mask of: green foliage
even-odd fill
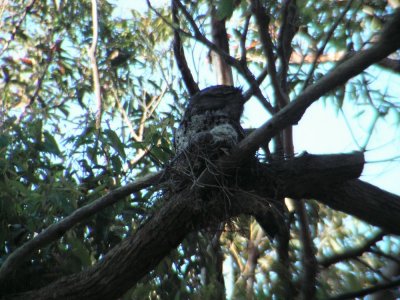
[[[99,71],[103,110],[101,128],[96,128],[96,103],[93,90],[93,76],[88,51],[92,41],[91,1],[36,1],[28,10],[26,1],[11,1],[2,8],[0,18],[0,238],[0,265],[15,250],[44,229],[69,215],[74,211],[134,179],[163,168],[173,158],[172,131],[180,117],[187,95],[173,59],[171,46],[172,30],[156,13],[145,9],[134,9],[118,17],[115,2],[99,1],[99,37],[96,54]],[[255,283],[251,291],[255,299],[279,299],[284,293],[279,274],[286,267],[279,264],[276,245],[267,239],[253,219],[241,216],[223,228],[211,228],[207,231],[193,233],[122,299],[215,299],[225,293],[218,280],[219,272],[216,261],[220,255],[233,261],[228,270],[234,277],[231,291],[238,300],[248,296],[244,271],[248,262],[251,242],[256,245],[259,255],[255,269]],[[94,264],[112,248],[137,229],[161,203],[159,192],[148,189],[134,194],[79,224],[57,241],[39,251],[19,269],[17,284],[8,286],[10,292],[27,290],[43,286],[64,275],[74,273]],[[311,233],[319,259],[363,243],[373,229],[367,225],[358,223],[360,230],[356,229],[355,220],[315,202],[307,204]],[[382,28],[384,17],[390,10],[385,1],[354,2],[325,48],[324,55],[363,48],[370,35]],[[321,46],[330,27],[345,9],[346,1],[311,1],[299,0],[299,31],[294,40],[294,51],[305,57],[312,56]],[[382,256],[368,253],[359,258],[369,264],[348,260],[320,271],[317,286],[317,296],[321,299],[342,291],[359,289],[377,283],[379,272],[372,273],[384,264]],[[386,99],[395,96],[371,87],[372,75],[366,73],[330,94],[340,109],[348,103],[360,105],[366,110],[372,107],[380,119],[389,112],[400,114],[399,105]],[[227,20],[232,55],[237,58],[241,54],[240,41],[246,18],[250,13],[247,1],[215,0],[218,18]],[[209,50],[197,42],[182,35],[187,58],[201,87],[215,83],[204,66]],[[259,71],[265,67],[266,62],[257,27],[250,22],[246,42],[246,62],[251,70]],[[301,243],[298,220],[291,217],[290,275],[296,284],[301,276]],[[206,1],[183,1],[203,33],[210,32],[210,10]],[[312,62],[302,62],[289,66],[289,88],[292,96],[302,89]],[[283,22],[281,9],[282,1],[262,1],[271,19],[269,30],[277,53],[277,33]],[[338,61],[325,62],[320,61],[311,77],[312,84]],[[389,255],[399,255],[399,244],[393,239],[389,239],[375,248],[390,245]],[[171,21],[169,7],[160,7],[157,11]],[[210,246],[216,238],[220,241],[222,254]],[[247,87],[248,83],[235,73],[238,85]],[[182,17],[181,28],[191,33],[189,25]],[[263,90],[270,92],[270,83],[267,79],[261,86]]]

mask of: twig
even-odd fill
[[[246,79],[250,86],[255,92],[254,92],[256,96],[262,105],[272,114],[274,111],[273,107],[263,95],[256,81],[254,76],[247,66],[228,54],[206,38],[200,31],[196,24],[194,20],[186,9],[180,1],[174,0],[179,8],[182,12],[192,28],[194,35],[183,30],[179,28],[175,28],[167,19],[160,14],[151,5],[150,1],[146,0],[150,9],[156,13],[167,25],[178,30],[182,34],[190,38],[194,39],[203,44],[211,50],[214,51],[223,57],[227,64],[232,66]]]
[[[356,291],[351,292],[342,294],[334,297],[329,298],[329,300],[338,300],[353,299],[362,297],[379,291],[385,290],[396,287],[400,285],[400,278],[398,277],[394,280],[388,283],[380,284],[378,284],[372,287],[363,289]]]
[[[342,261],[355,258],[361,255],[365,252],[369,251],[370,248],[382,239],[385,235],[385,233],[381,231],[380,231],[374,235],[371,239],[367,240],[364,244],[346,251],[342,253],[325,258],[319,260],[318,264],[325,268],[327,268],[333,264],[335,264]]]
[[[400,265],[400,259],[392,255],[387,254],[382,251],[377,247],[373,247],[373,248],[368,250],[368,252],[372,253],[378,256],[383,257],[394,262],[398,265]]]
[[[289,64],[289,60],[292,52],[292,41],[294,37],[298,30],[298,11],[297,7],[296,0],[285,0],[283,4],[282,11],[282,23],[279,34],[278,39],[278,54],[280,58],[281,63],[281,67],[279,72],[281,85],[282,90],[284,94],[288,94],[287,77],[288,68]]]
[[[240,36],[240,40],[241,56],[240,60],[242,63],[246,63],[247,61],[247,54],[246,43],[247,35],[251,17],[251,15],[250,15],[246,17],[243,31],[241,35]]]
[[[346,6],[341,14],[336,20],[326,35],[325,39],[322,45],[318,50],[316,54],[311,68],[308,74],[303,86],[303,90],[308,86],[313,75],[319,58],[323,53],[334,32],[348,11],[351,7],[353,0],[349,0]]]
[[[157,172],[141,178],[134,182],[114,190],[92,202],[78,209],[68,216],[59,222],[52,225],[38,234],[32,239],[10,254],[0,269],[0,282],[3,280],[22,263],[31,257],[34,251],[54,241],[59,238],[68,230],[83,220],[95,214],[105,208],[117,202],[127,196],[144,188],[158,183],[162,176],[162,172]]]
[[[10,37],[6,42],[4,46],[0,51],[0,56],[7,50],[12,40],[13,41],[14,39],[16,34],[21,26],[27,15],[33,7],[33,6],[36,1],[37,0],[31,0],[25,8],[15,26],[11,32],[11,36]]]
[[[99,74],[97,64],[96,53],[98,37],[98,23],[97,4],[97,0],[91,0],[92,8],[92,29],[93,33],[92,42],[90,49],[88,49],[88,55],[91,62],[93,81],[95,98],[97,106],[96,119],[96,129],[100,129],[101,125],[102,111],[102,104]]]
[[[274,46],[273,45],[271,37],[268,30],[269,22],[269,17],[265,11],[265,9],[262,5],[259,0],[252,0],[251,3],[253,12],[256,18],[257,23],[259,31],[260,38],[263,48],[263,50],[267,60],[268,72],[271,78],[271,82],[273,87],[277,102],[279,107],[283,107],[289,103],[289,99],[287,95],[282,91],[282,88],[278,81],[276,68],[275,63],[275,57],[273,51]]]
[[[261,72],[256,79],[257,83],[257,86],[260,86],[268,74],[268,67],[265,67]],[[245,101],[247,101],[254,95],[255,91],[251,86],[247,91],[243,93],[243,94]],[[268,103],[271,103],[267,96],[266,98]]]
[[[179,70],[182,76],[182,78],[187,88],[190,95],[196,94],[199,90],[199,88],[193,77],[186,60],[183,47],[180,36],[179,31],[175,28],[179,28],[178,10],[174,0],[172,0],[171,3],[172,11],[172,15],[174,27],[173,26],[174,36],[173,47],[175,59]]]
[[[138,141],[140,141],[140,139],[138,135],[136,133],[126,111],[121,103],[117,92],[113,86],[112,91],[112,92],[117,103],[118,110],[119,110],[125,123],[128,127],[133,140]]]
[[[383,273],[381,270],[374,267],[370,265],[370,264],[359,257],[356,257],[354,260],[368,269],[372,272],[376,274],[384,280],[384,281],[389,282],[390,282],[390,278],[384,274]]]
[[[295,200],[295,205],[296,213],[299,219],[300,235],[300,239],[302,242],[302,257],[303,271],[301,283],[301,299],[315,299],[316,285],[316,279],[318,268],[317,269],[318,263],[315,254],[315,247],[311,235],[309,227],[310,222],[308,218],[305,205],[304,200]]]

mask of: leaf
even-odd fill
[[[0,149],[3,148],[7,147],[9,144],[10,140],[8,136],[3,134],[1,135],[0,136]]]
[[[124,145],[121,141],[117,134],[113,131],[109,129],[105,129],[107,130],[104,130],[104,134],[106,135],[111,147],[124,159],[126,158],[125,150],[125,146]]]
[[[62,153],[60,151],[57,143],[53,136],[48,132],[46,130],[43,134],[44,136],[44,140],[42,146],[42,151],[52,154],[53,154],[59,157],[62,157]]]
[[[73,237],[68,237],[67,240],[70,244],[71,245],[72,253],[76,258],[78,258],[82,266],[90,266],[91,264],[91,257],[89,252],[82,241],[77,238]]]
[[[122,170],[122,165],[120,157],[116,155],[113,155],[111,158],[112,168],[113,166],[113,171],[117,173],[118,174],[120,174]]]
[[[217,18],[220,20],[225,19],[229,19],[232,15],[235,7],[234,4],[234,0],[220,0],[218,4],[217,5]]]

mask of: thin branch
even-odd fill
[[[275,93],[277,103],[279,107],[283,107],[289,103],[288,96],[283,92],[278,80],[276,68],[275,63],[275,56],[273,50],[274,46],[272,42],[272,39],[269,33],[269,22],[270,18],[266,12],[264,7],[259,0],[252,0],[251,3],[252,7],[252,11],[256,18],[260,39],[263,46],[263,50],[265,55],[267,59],[268,72],[271,78],[271,82]]]
[[[294,37],[298,30],[298,10],[296,0],[284,0],[282,10],[282,23],[278,37],[278,54],[280,58],[281,63],[281,67],[279,72],[280,78],[281,86],[283,93],[288,94],[287,77],[289,62],[292,51],[292,42]]]
[[[316,279],[318,268],[317,269],[318,263],[315,254],[315,247],[312,239],[310,230],[309,225],[309,220],[307,214],[305,205],[304,200],[295,200],[295,207],[297,216],[298,216],[300,228],[300,239],[302,242],[302,262],[304,270],[303,269],[302,280],[301,295],[302,299],[314,299],[316,291]]]
[[[385,236],[385,232],[379,231],[370,239],[365,242],[361,245],[357,247],[355,247],[342,253],[337,254],[332,256],[320,259],[318,262],[323,268],[327,268],[332,265],[342,261],[352,259],[362,255],[365,252],[369,251],[371,247],[381,240]]]
[[[229,253],[233,259],[239,269],[240,273],[243,273],[244,267],[244,266],[241,260],[242,256],[241,258],[240,252],[234,242],[231,242],[229,248]]]
[[[91,0],[92,8],[92,28],[93,34],[91,47],[88,50],[88,55],[90,59],[91,63],[93,80],[93,86],[95,97],[97,109],[96,116],[96,127],[98,130],[101,126],[102,110],[102,104],[99,74],[97,64],[96,54],[98,38],[98,23],[97,4],[97,0]]]
[[[358,263],[370,270],[372,272],[376,274],[384,280],[384,281],[389,282],[391,281],[389,277],[384,274],[383,273],[381,270],[374,267],[370,265],[370,264],[359,257],[356,257],[354,260]]]
[[[188,66],[185,55],[178,28],[179,28],[178,10],[174,0],[171,0],[172,14],[173,21],[174,27],[173,26],[174,36],[173,47],[175,59],[179,70],[182,76],[182,78],[190,95],[196,94],[199,90],[199,88],[193,77],[193,76]]]
[[[121,102],[117,92],[114,87],[111,88],[112,92],[114,95],[115,101],[116,99],[118,109],[125,123],[128,127],[133,140],[138,141],[140,141],[141,140],[138,135],[135,131],[126,111]]]
[[[368,252],[372,253],[378,256],[383,257],[389,260],[390,260],[398,265],[400,265],[400,259],[392,255],[387,254],[382,251],[377,247],[372,247],[372,249],[369,249]]]
[[[251,18],[251,15],[250,15],[245,18],[245,22],[244,26],[243,31],[240,36],[240,42],[241,56],[240,61],[245,64],[247,61],[247,55],[246,42],[249,26]]]
[[[36,1],[37,0],[31,0],[24,9],[19,19],[15,25],[12,31],[11,30],[11,35],[3,47],[0,51],[0,56],[7,50],[12,40],[13,41],[15,37],[15,36],[19,30],[28,13],[30,12],[34,5]]]
[[[47,72],[50,66],[53,61],[54,56],[54,52],[60,47],[61,41],[62,40],[58,40],[50,47],[49,48],[50,52],[49,50],[48,56],[43,65],[43,69],[42,69],[41,73],[35,83],[35,88],[33,94],[29,97],[29,101],[28,102],[23,108],[23,112],[21,113],[16,121],[18,124],[27,113],[27,108],[31,107],[36,100],[38,100],[41,105],[46,106],[46,104],[39,96],[39,94],[42,89],[43,81],[47,74]]]
[[[191,27],[194,32],[194,35],[190,34],[183,30],[179,29],[180,32],[185,35],[200,42],[210,49],[210,50],[214,51],[219,55],[224,58],[225,62],[229,65],[235,68],[246,80],[250,86],[255,92],[254,93],[264,107],[272,114],[274,111],[273,107],[263,95],[252,72],[248,69],[247,65],[238,60],[231,56],[213,43],[204,36],[200,31],[194,20],[181,2],[177,0],[174,0],[179,8],[182,12],[189,23]],[[168,26],[173,26],[153,8],[151,6],[149,1],[147,0],[150,8],[165,21]]]
[[[76,210],[70,215],[59,222],[52,225],[38,234],[32,239],[10,254],[0,269],[0,281],[6,279],[9,274],[16,270],[19,265],[31,257],[34,251],[54,241],[59,238],[68,230],[83,220],[97,213],[106,207],[114,204],[125,197],[133,193],[141,190],[145,188],[158,183],[163,173],[159,172],[158,173],[154,173],[139,179],[136,181],[114,190],[92,202]]]
[[[260,86],[265,79],[268,74],[268,67],[264,67],[264,68],[261,72],[256,79],[257,83],[257,86]],[[247,91],[243,93],[243,95],[245,99],[246,102],[254,95],[255,91],[251,86]],[[272,103],[271,102],[266,95],[267,102],[270,103]]]
[[[314,73],[316,66],[321,55],[322,55],[334,32],[344,17],[351,7],[353,0],[349,0],[346,6],[341,14],[336,20],[326,35],[326,36],[322,45],[318,50],[316,54],[311,68],[308,74],[303,86],[303,90],[308,86]]]
[[[398,276],[396,279],[390,282],[382,284],[378,284],[372,287],[363,289],[356,291],[346,293],[336,296],[329,298],[329,300],[338,300],[353,299],[358,298],[377,292],[393,288],[400,286],[400,279]]]

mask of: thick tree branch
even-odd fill
[[[39,299],[43,300],[50,299],[69,299],[80,300],[115,299],[121,296],[139,280],[152,269],[173,249],[182,241],[187,234],[195,230],[208,225],[212,222],[218,222],[239,214],[253,214],[266,209],[264,204],[259,197],[253,197],[250,193],[234,192],[228,202],[216,200],[205,201],[193,196],[191,190],[187,189],[171,199],[142,226],[136,232],[114,248],[97,264],[80,273],[65,277],[41,289],[4,298],[5,299]]]
[[[171,250],[177,246],[189,232],[208,225],[212,222],[219,222],[240,214],[257,215],[268,215],[269,207],[263,198],[245,191],[237,190],[232,190],[228,200],[213,198],[209,200],[194,199],[192,190],[186,189],[169,201],[134,234],[126,239],[107,254],[104,259],[94,266],[81,273],[66,277],[40,290],[9,298],[11,299],[113,299],[121,295],[143,276],[156,266],[159,261]],[[382,214],[382,210],[389,210],[382,218],[387,218],[389,213],[393,215],[389,219],[390,226],[384,226],[394,233],[399,232],[400,215],[400,197],[384,192],[373,186],[354,180],[343,183],[346,179],[358,177],[361,172],[363,164],[363,156],[360,152],[348,155],[328,155],[320,156],[306,155],[290,160],[262,167],[260,179],[265,181],[264,186],[266,197],[275,193],[277,188],[281,190],[284,195],[293,197],[320,196],[316,199],[324,199],[329,195],[334,195],[323,202],[331,206],[338,201],[337,196],[347,206],[346,210],[339,206],[342,211],[357,215],[364,203],[366,193],[371,195],[375,202],[371,215],[376,217]],[[345,185],[344,190],[350,189],[352,193],[342,193],[340,186]],[[397,203],[385,207],[382,203]],[[381,225],[387,221],[377,218]],[[367,209],[361,209],[363,213],[371,207]],[[352,200],[357,203],[352,206]],[[255,184],[259,187],[259,180]],[[359,189],[352,189],[358,185]],[[370,198],[367,202],[374,201]]]
[[[301,242],[302,248],[302,258],[303,271],[301,277],[301,299],[305,300],[310,299],[315,299],[316,287],[317,280],[316,279],[318,268],[317,260],[315,254],[316,251],[311,234],[309,224],[310,224],[305,205],[305,200],[300,199],[295,200],[296,215],[297,215],[299,222],[299,234]]]
[[[400,59],[396,59],[386,58],[382,60],[377,64],[383,68],[385,68],[397,73],[400,73]]]
[[[162,173],[160,172],[142,178],[134,182],[114,190],[92,202],[76,210],[70,215],[59,222],[52,225],[38,234],[32,239],[9,255],[5,262],[2,265],[0,269],[0,289],[2,284],[12,272],[17,270],[19,265],[30,258],[33,255],[34,251],[58,239],[68,230],[83,220],[91,216],[131,194],[142,189],[155,184],[160,180]]]
[[[12,299],[113,299],[121,295],[143,276],[156,266],[158,262],[181,242],[188,233],[204,226],[209,226],[210,222],[219,222],[240,214],[259,216],[268,216],[270,209],[267,199],[270,195],[274,195],[276,186],[280,189],[288,187],[284,182],[291,182],[291,192],[296,191],[300,195],[304,193],[303,188],[305,180],[309,179],[314,183],[310,186],[318,186],[328,182],[340,182],[349,178],[358,177],[362,170],[363,160],[361,153],[347,155],[319,156],[307,155],[290,160],[262,167],[263,180],[272,183],[264,185],[266,198],[235,188],[223,197],[218,197],[208,200],[196,199],[192,190],[188,188],[165,203],[163,207],[133,234],[112,250],[96,265],[81,273],[66,277],[40,290],[30,292]],[[254,182],[258,187],[260,182]],[[125,194],[127,190],[119,192]],[[225,199],[228,194],[230,199]]]
[[[400,196],[390,193],[363,181],[354,179],[341,184],[320,186],[319,191],[315,190],[308,194],[312,197],[334,209],[341,211],[354,216],[368,223],[382,228],[389,233],[400,235]]]

